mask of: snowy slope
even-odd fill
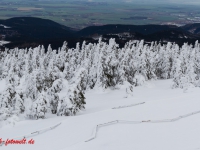
[[[191,88],[185,93],[180,89],[171,89],[172,80],[159,80],[157,81],[150,81],[139,87],[134,88],[134,92],[133,97],[125,98],[125,89],[100,91],[90,91],[86,93],[86,110],[80,113],[76,116],[65,117],[49,116],[44,120],[26,120],[18,122],[15,126],[5,126],[0,129],[0,138],[4,139],[22,136],[41,129],[49,127],[61,122],[61,125],[54,129],[32,137],[35,141],[35,145],[10,145],[1,147],[2,150],[37,150],[100,150],[130,150],[134,149],[141,150],[145,150],[149,149],[154,150],[196,150],[200,149],[200,113],[183,119],[176,122],[164,123],[121,124],[111,125],[100,128],[95,139],[89,142],[84,142],[92,136],[96,125],[116,120],[141,121],[165,119],[169,119],[177,117],[200,110],[200,103],[199,99],[200,95],[199,88]],[[119,109],[111,109],[114,107],[140,103],[145,101],[145,104]]]

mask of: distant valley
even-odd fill
[[[184,0],[177,4],[177,0],[175,1],[165,0],[107,0],[109,1],[103,0],[49,0],[0,0],[0,19],[7,19],[17,17],[35,17],[52,20],[60,24],[78,29],[82,29],[89,26],[102,25],[110,24],[139,25],[153,24],[172,25],[176,25],[180,26],[185,24],[198,23],[200,22],[200,12],[199,5],[195,5],[195,3],[192,3],[193,0],[188,1]]]

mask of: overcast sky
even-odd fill
[[[132,1],[132,2],[136,1],[140,1],[143,2],[141,1],[150,2],[156,2],[161,3],[159,2],[170,3],[196,3],[200,4],[200,0],[120,0],[123,1]]]
[[[151,2],[152,1],[156,2],[160,2],[163,1],[161,2],[175,3],[175,2],[178,3],[199,3],[200,5],[200,0],[144,0],[147,1]],[[134,1],[135,0],[133,0],[133,1]]]
[[[96,2],[109,2],[107,3],[112,2],[133,2],[131,3],[137,2],[138,4],[142,3],[140,4],[162,4],[160,3],[165,4],[163,3],[168,4],[173,4],[173,3],[181,5],[182,4],[187,4],[200,5],[200,0],[58,0],[61,1],[81,1]],[[57,0],[38,0],[41,1],[59,1]],[[33,0],[29,0],[31,1]]]
[[[91,1],[95,2],[99,1],[97,2],[102,1],[106,2],[104,1],[108,2],[110,1],[114,2],[112,1],[116,2],[118,1],[121,2],[119,1],[124,2],[138,2],[145,3],[143,2],[148,3],[153,3],[151,2],[158,3],[172,3],[187,4],[199,4],[200,6],[200,0],[84,0],[87,1]]]

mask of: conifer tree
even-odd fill
[[[43,91],[42,93],[40,93],[38,97],[33,103],[30,109],[30,111],[28,115],[29,118],[39,119],[40,118],[44,119],[45,118],[45,114],[47,111],[47,106],[46,95]]]
[[[69,98],[70,101],[72,105],[71,109],[71,113],[74,115],[80,110],[85,108],[84,104],[85,105],[86,104],[85,99],[84,92],[86,88],[85,82],[85,78],[86,74],[85,69],[82,69],[82,68],[75,74],[77,74],[69,88],[68,94]]]

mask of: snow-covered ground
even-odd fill
[[[0,39],[0,46],[2,46],[9,43],[11,42],[5,41],[1,41]]]
[[[0,26],[3,26],[5,28],[12,28],[7,26],[6,26],[2,24],[0,24]]]
[[[101,91],[101,90],[90,91],[86,93],[86,110],[80,113],[76,116],[62,117],[52,116],[47,116],[47,119],[31,120],[24,120],[16,123],[15,126],[5,126],[0,129],[0,138],[5,139],[9,138],[10,139],[28,134],[38,130],[43,129],[61,122],[61,125],[56,128],[32,137],[31,138],[35,140],[35,144],[31,145],[10,145],[0,147],[3,150],[66,150],[149,150],[196,150],[200,149],[200,114],[193,115],[175,122],[161,123],[124,124],[118,124],[102,127],[98,130],[97,137],[93,140],[89,142],[84,142],[92,136],[96,125],[116,120],[140,121],[147,120],[169,119],[177,117],[200,110],[200,88],[191,88],[185,93],[180,89],[171,89],[172,80],[159,80],[157,81],[148,81],[143,86],[135,87],[133,97],[124,98],[126,89]],[[114,107],[140,103],[145,101],[145,104],[119,109],[111,109]]]

